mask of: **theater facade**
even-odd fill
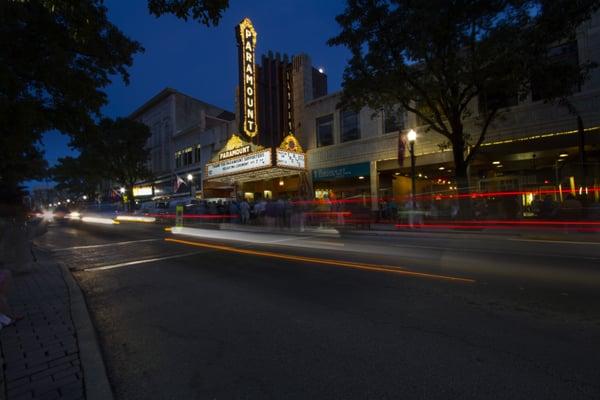
[[[263,67],[257,66],[255,56],[257,33],[250,19],[245,18],[236,28],[239,62],[239,76],[237,118],[237,126],[225,144],[204,167],[204,197],[233,197],[254,200],[269,198],[310,196],[307,175],[307,156],[295,134],[292,65],[285,59],[270,59],[263,63]]]

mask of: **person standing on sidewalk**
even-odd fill
[[[5,269],[1,269],[0,272],[0,328],[1,330],[4,326],[8,326],[21,319],[21,317],[13,313],[10,308],[8,302],[7,297],[8,291],[10,287],[11,277],[10,271]]]

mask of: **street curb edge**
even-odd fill
[[[86,399],[91,400],[111,400],[114,398],[110,384],[107,376],[104,362],[95,330],[91,320],[85,299],[81,290],[68,268],[61,263],[57,263],[61,270],[65,281],[68,287],[70,295],[71,314],[76,331],[80,354],[81,363],[84,376]]]

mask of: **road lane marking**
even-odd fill
[[[394,266],[373,264],[353,262],[293,255],[254,250],[245,249],[228,246],[205,243],[169,238],[164,238],[165,241],[193,246],[249,255],[266,257],[319,264],[330,265],[370,271],[387,272],[402,275],[452,281],[466,283],[474,283],[477,282],[473,279],[410,271]]]
[[[106,244],[90,245],[78,246],[68,247],[64,248],[52,249],[52,251],[64,251],[84,249],[94,248],[98,248],[112,246],[118,246],[130,244],[135,243],[147,242],[156,241],[160,241],[163,239],[158,238],[154,239],[148,239],[128,241],[118,242],[104,243]]]
[[[109,265],[93,267],[83,269],[83,271],[90,271],[107,270],[129,266],[165,260],[178,258],[190,256],[195,255],[202,253],[203,252],[198,251],[196,252],[190,252],[182,254],[178,254],[169,256],[155,258],[138,260],[127,262]]]
[[[592,245],[600,245],[600,242],[587,242],[573,241],[553,240],[545,239],[547,240],[541,239],[527,239],[509,238],[508,240],[514,241],[531,242],[550,243],[555,244],[559,244],[563,243],[568,244]]]

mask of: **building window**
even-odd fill
[[[187,166],[192,164],[193,162],[193,151],[191,147],[187,148],[183,151],[183,166]]]
[[[405,117],[404,109],[397,107],[391,107],[383,110],[384,118],[384,133],[389,133],[396,132],[400,131],[404,129],[405,120],[404,115]]]
[[[197,145],[195,149],[195,163],[200,163],[201,161],[201,145]]]
[[[175,154],[175,166],[176,168],[180,168],[182,165],[182,153],[181,151],[177,151]]]
[[[333,136],[333,113],[325,116],[317,118],[316,121],[317,143],[317,147],[332,145],[334,143]]]
[[[341,118],[341,142],[345,142],[353,140],[360,139],[360,127],[359,114],[355,112],[351,111],[342,110],[340,113]]]

